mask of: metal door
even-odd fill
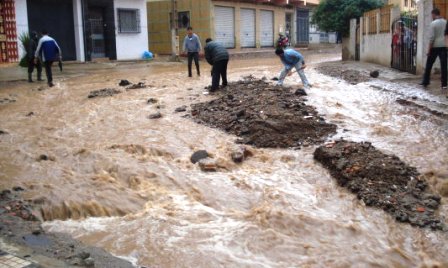
[[[416,16],[403,16],[393,22],[392,27],[392,42],[391,46],[392,50],[391,67],[399,70],[411,73],[416,74],[416,64],[417,42],[418,22]]]
[[[298,9],[297,12],[297,22],[296,20],[297,26],[297,44],[300,45],[308,45],[309,43],[309,10],[303,9]]]
[[[73,4],[72,0],[47,0],[43,1],[27,0],[27,10],[29,31],[40,31],[45,28],[48,31],[50,36],[56,40],[62,51],[63,60],[77,60],[76,53],[75,30],[73,12]]]
[[[241,9],[240,12],[241,29],[240,32],[241,47],[255,47],[256,45],[255,28],[255,10],[253,9]]]
[[[273,11],[269,11],[263,10],[260,12],[261,18],[261,38],[260,43],[262,47],[270,47],[274,46],[274,22],[273,24],[274,16]]]
[[[105,26],[103,18],[103,8],[90,8],[89,12],[90,36],[92,52],[91,53],[91,58],[104,58],[106,54],[105,51],[105,43],[104,26]]]
[[[234,8],[230,7],[215,6],[214,9],[215,18],[214,16],[215,24],[215,40],[220,43],[227,48],[235,48],[234,21]]]

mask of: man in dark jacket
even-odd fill
[[[206,59],[209,64],[213,66],[212,69],[212,85],[210,90],[211,92],[215,91],[219,88],[220,78],[222,76],[222,84],[224,87],[227,86],[227,67],[229,59],[229,55],[225,47],[210,38],[207,38],[206,43],[204,50]]]
[[[59,46],[55,40],[49,36],[48,37],[48,33],[45,29],[42,33],[42,37],[39,41],[38,46],[35,53],[35,63],[41,55],[41,61],[44,62],[48,85],[49,87],[53,87],[55,85],[51,82],[53,81],[52,74],[52,70],[51,68],[54,61],[62,59],[62,55],[61,50]]]
[[[39,81],[43,81],[41,77],[42,73],[42,65],[40,61],[36,61],[38,62],[36,64],[34,60],[35,58],[35,53],[37,49],[39,38],[37,32],[33,31],[30,36],[30,40],[27,49],[28,70],[28,82],[33,82],[32,78],[32,74],[34,70],[35,66],[37,70],[37,80]]]

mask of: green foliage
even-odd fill
[[[315,10],[312,17],[312,23],[317,25],[320,30],[330,32],[335,31],[340,32],[343,36],[347,36],[349,33],[349,29],[350,19],[362,17],[363,13],[383,6],[383,1],[379,0],[322,0]]]
[[[18,38],[20,40],[23,50],[26,51],[29,46],[30,42],[30,36],[28,32],[22,32]],[[19,63],[19,66],[24,67],[28,67],[27,53],[25,53],[25,54],[21,59]]]

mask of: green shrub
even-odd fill
[[[30,41],[30,36],[28,32],[24,32],[20,34],[19,39],[21,43],[23,50],[26,52],[28,47],[29,47]],[[28,67],[28,64],[27,53],[25,53],[25,54],[21,59],[19,63],[19,66],[24,67]]]

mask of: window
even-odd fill
[[[390,31],[390,30],[391,10],[392,6],[385,6],[381,8],[380,9],[380,32],[383,33],[389,33]]]
[[[140,14],[138,9],[118,9],[118,20],[119,32],[122,33],[139,33],[141,32],[140,23]]]
[[[184,11],[182,12],[178,12],[178,28],[186,28],[190,26],[190,12],[188,11]]]

